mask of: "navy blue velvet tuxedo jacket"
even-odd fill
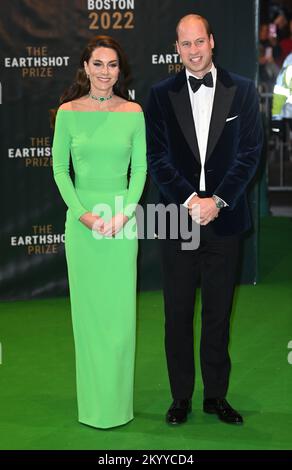
[[[206,191],[208,196],[215,194],[228,203],[229,207],[221,209],[219,217],[212,222],[215,232],[219,235],[230,235],[242,233],[248,229],[251,223],[246,191],[247,187],[254,175],[260,159],[262,140],[262,131],[257,92],[252,81],[217,67],[217,80],[209,132],[205,165]],[[160,192],[162,202],[166,205],[170,203],[181,204],[194,192],[200,194],[199,183],[201,166],[199,151],[189,95],[185,70],[159,83],[152,87],[146,113],[147,149],[149,171]]]

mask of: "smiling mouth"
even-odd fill
[[[190,61],[194,63],[197,63],[201,61],[202,57],[201,56],[199,57],[194,57],[190,58]]]

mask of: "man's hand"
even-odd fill
[[[217,208],[215,202],[213,198],[200,198],[199,196],[195,196],[189,201],[188,205],[189,209],[189,213],[193,220],[197,223],[204,226],[211,222],[217,218],[219,214],[220,209]]]

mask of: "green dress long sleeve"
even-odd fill
[[[78,418],[80,422],[99,428],[108,428],[124,424],[133,419],[133,393],[136,315],[136,270],[138,243],[135,228],[134,212],[143,190],[146,174],[146,152],[144,115],[140,112],[87,112],[58,110],[53,146],[53,170],[55,180],[64,201],[68,207],[65,225],[65,250],[67,263],[76,359]],[[134,236],[126,236],[127,223],[115,238],[96,236],[78,220],[85,212],[93,212],[108,220],[119,211],[131,218],[128,223],[134,225]],[[70,153],[72,160],[75,178],[73,183],[69,173]]]

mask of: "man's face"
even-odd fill
[[[187,19],[181,22],[178,29],[178,39],[176,43],[179,54],[184,65],[188,71],[199,77],[202,77],[210,70],[212,62],[212,50],[214,47],[214,42],[212,34],[209,37],[204,24],[200,19]]]

